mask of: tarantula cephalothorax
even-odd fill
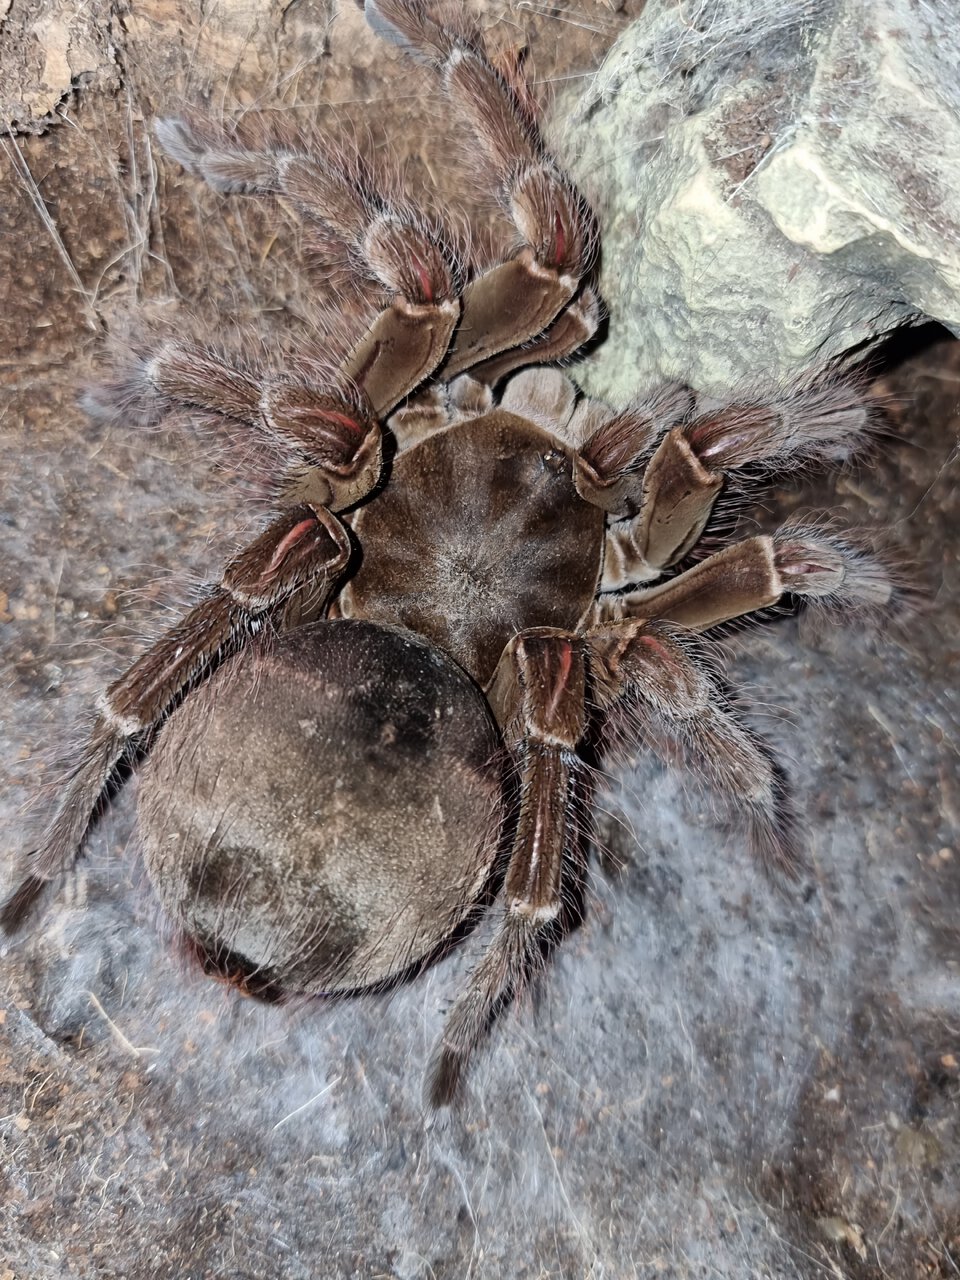
[[[108,395],[116,411],[142,421],[180,410],[211,416],[272,451],[280,470],[276,516],[227,566],[220,581],[108,689],[89,737],[2,921],[15,926],[49,882],[71,866],[116,771],[155,740],[142,780],[140,820],[146,868],[163,906],[210,967],[254,987],[320,994],[381,984],[435,954],[490,887],[501,886],[495,934],[448,1015],[429,1078],[432,1101],[448,1102],[497,1008],[532,967],[580,864],[590,779],[585,757],[613,737],[677,750],[744,814],[754,849],[766,865],[793,874],[800,865],[778,767],[724,699],[705,632],[792,595],[877,607],[892,595],[886,572],[853,546],[811,525],[725,542],[714,513],[718,498],[781,468],[846,458],[865,436],[868,415],[850,386],[822,378],[764,404],[743,402],[701,413],[686,389],[671,385],[619,412],[584,398],[553,364],[571,355],[596,332],[600,306],[590,283],[597,243],[591,210],[545,149],[519,76],[495,70],[473,30],[433,23],[420,0],[366,0],[372,26],[435,68],[477,164],[488,171],[518,240],[514,255],[482,271],[461,258],[450,231],[375,188],[358,156],[169,120],[156,129],[166,152],[221,191],[278,196],[298,211],[308,231],[379,295],[380,310],[332,377],[310,350],[282,372],[270,372],[201,344],[168,337],[129,362]]]

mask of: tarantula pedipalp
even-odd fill
[[[206,414],[247,432],[282,460],[276,517],[226,568],[220,582],[108,689],[87,745],[71,769],[60,803],[1,918],[11,928],[76,857],[103,796],[124,761],[152,745],[141,789],[140,820],[147,871],[168,913],[210,966],[254,988],[314,994],[376,986],[433,956],[503,870],[497,930],[446,1021],[431,1073],[431,1100],[449,1102],[496,1009],[530,970],[579,864],[590,778],[581,751],[611,721],[634,742],[675,741],[745,816],[753,847],[766,866],[795,874],[799,863],[789,808],[774,760],[726,703],[701,634],[793,595],[882,606],[892,593],[885,571],[844,540],[800,525],[701,551],[720,496],[740,476],[848,456],[865,434],[868,415],[851,387],[823,378],[764,404],[744,402],[700,413],[687,390],[671,385],[619,412],[584,398],[553,364],[571,356],[596,332],[600,309],[591,281],[598,239],[591,210],[545,149],[524,94],[495,70],[472,30],[437,26],[418,0],[367,0],[371,25],[433,66],[517,233],[516,253],[484,271],[462,260],[447,229],[373,187],[360,160],[345,148],[320,153],[181,121],[164,121],[156,132],[169,154],[221,191],[281,197],[384,300],[380,312],[332,376],[320,376],[315,356],[274,374],[199,344],[171,337],[133,359],[104,398],[129,417],[152,420],[177,409]]]

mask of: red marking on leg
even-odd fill
[[[810,563],[794,562],[786,565],[780,566],[782,573],[792,576],[806,575],[829,572],[828,567],[822,564]]]
[[[749,438],[748,433],[729,430],[714,437],[716,423],[709,419],[703,426],[690,432],[687,436],[688,441],[697,456],[702,460],[707,460],[723,451],[731,451],[743,445]]]
[[[276,571],[291,548],[301,541],[306,535],[320,524],[312,515],[297,523],[284,537],[277,546],[263,576],[266,577]]]
[[[819,561],[814,558],[818,552],[815,548],[799,543],[776,546],[774,559],[777,569],[784,575],[798,576],[836,572],[839,566],[828,559]]]
[[[648,634],[642,634],[637,638],[641,644],[651,649],[662,658],[668,661],[672,661],[674,656],[670,651],[668,647],[654,637]]]
[[[414,255],[413,260],[413,266],[420,280],[424,296],[428,303],[434,302],[434,294],[429,274],[426,268],[420,259]]]
[[[364,429],[362,424],[347,415],[337,413],[333,411],[322,411],[319,416],[325,420],[347,428],[352,433],[356,435],[362,434]]]

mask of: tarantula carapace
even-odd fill
[[[280,469],[275,517],[227,566],[220,581],[109,688],[42,840],[2,916],[13,927],[51,881],[69,868],[117,771],[150,746],[139,803],[144,859],[158,898],[208,966],[253,989],[322,994],[380,985],[435,955],[487,895],[497,899],[494,935],[447,1017],[429,1079],[432,1102],[447,1103],[498,1008],[532,968],[582,864],[592,767],[614,740],[678,752],[744,814],[753,848],[766,866],[793,875],[801,864],[778,766],[725,699],[709,637],[716,628],[791,596],[883,607],[893,592],[887,573],[856,546],[816,526],[787,526],[768,536],[726,537],[735,493],[783,468],[846,459],[867,434],[869,416],[854,388],[825,376],[767,400],[700,409],[687,389],[671,384],[617,412],[583,396],[557,367],[596,334],[601,310],[592,282],[599,241],[591,209],[545,148],[519,74],[494,68],[474,30],[435,23],[420,0],[366,0],[372,27],[434,68],[477,167],[483,167],[517,236],[513,254],[482,270],[456,250],[453,232],[372,185],[361,159],[344,145],[314,149],[183,120],[162,121],[156,134],[168,154],[222,192],[278,197],[297,211],[309,233],[380,297],[380,312],[332,374],[311,351],[277,372],[203,344],[167,336],[132,357],[100,399],[134,421],[186,410],[218,419],[272,451]]]

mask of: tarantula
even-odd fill
[[[588,204],[546,149],[520,74],[495,68],[472,28],[436,24],[419,0],[366,0],[371,26],[435,69],[477,167],[491,174],[500,208],[516,229],[516,251],[488,269],[465,259],[449,226],[374,187],[361,159],[345,144],[316,150],[181,119],[161,121],[155,133],[169,155],[221,192],[276,197],[296,209],[309,233],[379,298],[380,311],[334,372],[311,350],[277,373],[179,336],[157,341],[133,358],[102,397],[129,420],[157,420],[177,410],[211,416],[256,441],[277,460],[276,513],[205,595],[108,689],[43,836],[1,918],[12,929],[52,881],[70,868],[118,771],[149,747],[139,799],[143,857],[158,899],[208,968],[254,990],[317,995],[384,984],[433,958],[487,896],[497,896],[496,932],[447,1017],[428,1080],[431,1102],[448,1103],[497,1010],[534,966],[582,864],[592,767],[617,741],[678,752],[743,814],[753,849],[767,868],[795,876],[801,865],[788,798],[775,760],[725,698],[710,633],[789,597],[883,607],[893,594],[889,574],[855,545],[811,525],[731,541],[716,513],[750,482],[801,463],[844,460],[864,441],[870,418],[855,387],[824,376],[765,402],[699,409],[687,389],[671,384],[619,411],[583,397],[559,368],[598,331],[597,228]]]

